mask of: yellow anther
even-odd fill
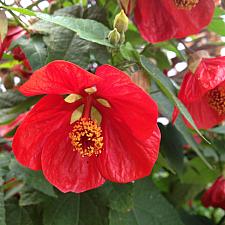
[[[219,115],[224,115],[225,113],[225,88],[221,86],[219,87],[217,87],[212,90],[208,93],[208,102],[211,108],[212,108],[216,111],[217,111]]]
[[[97,98],[99,99],[96,99],[100,104],[108,108],[111,108],[111,106],[109,102],[105,99],[101,98]]]
[[[69,138],[71,139],[71,143],[73,147],[73,151],[78,151],[82,157],[88,156],[89,157],[93,155],[99,156],[98,155],[102,153],[103,147],[103,141],[102,130],[100,126],[98,126],[97,122],[92,120],[89,118],[81,118],[81,119],[75,122],[73,129],[69,134]]]
[[[78,94],[71,94],[67,96],[64,100],[65,102],[69,103],[73,103],[82,98],[82,96]]]
[[[177,8],[190,10],[197,6],[197,5],[199,2],[199,0],[174,0],[174,2],[177,7]]]
[[[84,89],[85,92],[89,94],[93,94],[93,93],[97,92],[97,88],[95,86],[88,88]]]

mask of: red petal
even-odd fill
[[[60,128],[63,123],[69,123],[72,110],[71,107],[75,106],[72,104],[66,104],[61,96],[50,95],[42,98],[34,107],[29,113],[17,130],[13,140],[13,150],[16,157],[19,162],[23,165],[32,169],[41,169],[41,155],[42,149],[46,142],[47,137],[55,130]]]
[[[138,139],[145,139],[149,137],[155,127],[156,121],[157,121],[158,111],[156,103],[152,99],[149,95],[131,81],[128,75],[117,69],[108,65],[104,65],[98,68],[97,73],[95,74],[105,79],[97,85],[97,95],[102,98],[106,99],[110,104],[112,108],[101,107],[100,111],[109,119],[114,119],[116,123],[125,124],[130,132],[132,134]]]
[[[149,175],[158,156],[160,140],[160,132],[157,125],[155,123],[155,128],[151,136],[146,140],[142,142],[138,140],[127,130],[126,125],[122,126],[118,124],[113,120],[104,120],[102,124],[103,128],[104,136],[104,142],[105,146],[104,150],[98,158],[98,166],[100,171],[105,178],[112,181],[117,182],[126,183]]]
[[[46,177],[50,183],[57,187],[60,191],[65,192],[74,192],[78,193],[86,191],[97,187],[103,184],[105,180],[101,175],[98,170],[96,163],[96,156],[92,157],[86,157],[82,158],[78,152],[74,152],[68,136],[71,128],[67,127],[62,127],[61,129],[56,131],[49,136],[47,143],[44,147],[41,159],[43,172]]]
[[[76,65],[72,63],[65,61],[61,60],[57,60],[50,63],[38,70],[34,72],[34,73],[26,83],[20,87],[20,91],[25,95],[28,96],[44,94],[61,94],[80,93],[82,89],[96,85],[100,78],[90,73]]]
[[[192,117],[196,125],[199,129],[207,129],[211,128],[216,125],[220,124],[225,118],[225,115],[218,115],[218,113],[213,109],[209,106],[208,102],[208,98],[205,96],[202,98],[198,100],[200,101],[196,101],[186,105],[186,106]],[[188,126],[191,127],[185,118],[184,119],[185,121]]]
[[[214,4],[213,0],[200,0],[197,6],[190,10],[186,10],[178,9],[174,4],[173,0],[137,0],[135,11],[135,21],[140,32],[143,38],[148,41],[153,43],[167,40],[173,38],[182,38],[194,34],[198,33],[203,28],[208,25],[213,15],[215,5]]]
[[[209,90],[213,89],[217,86],[225,81],[225,75],[224,77],[225,69],[225,57],[217,57],[215,58],[211,58],[203,59],[198,67],[197,71],[195,73],[195,79],[199,82],[199,86],[201,86],[205,91],[203,94],[207,92]]]

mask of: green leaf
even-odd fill
[[[105,202],[102,201],[101,191],[93,190],[88,192],[79,194],[72,193],[66,194],[60,193],[57,199],[52,199],[44,204],[44,210],[43,221],[44,225],[85,225],[108,225],[108,210],[106,207]]]
[[[208,168],[207,167],[199,158],[195,158],[189,161],[188,161],[185,173],[181,176],[180,177],[180,178],[183,183],[190,184],[197,184],[202,185],[202,188],[206,186],[209,183],[214,181],[219,175],[220,174],[219,169],[216,169],[212,170]]]
[[[211,129],[209,130],[215,133],[224,134],[225,134],[225,126],[223,125],[223,126],[216,127],[216,128]]]
[[[78,195],[74,194],[70,193],[72,194],[61,195],[56,199],[47,202],[44,207],[43,224],[46,225],[74,225],[78,225],[79,223],[79,218],[80,202],[80,198]]]
[[[208,26],[208,30],[212,31],[222,36],[225,36],[225,24],[224,19],[220,16],[224,16],[225,15],[224,10],[221,9],[217,7],[215,10],[213,18],[211,22]]]
[[[15,43],[19,45],[22,49],[30,63],[31,66],[33,70],[34,71],[44,66],[46,61],[47,53],[46,48],[44,44],[41,36],[37,36],[37,35],[28,39],[24,38],[22,38],[18,39]]]
[[[45,201],[49,200],[49,198],[41,192],[35,190],[35,189],[27,187],[25,187],[20,191],[20,195],[19,204],[21,206],[25,206],[36,205]]]
[[[9,108],[16,105],[17,104],[25,100],[27,98],[20,93],[20,92],[12,90],[8,90],[7,92],[0,92],[0,109]]]
[[[1,3],[1,7],[9,10],[15,11],[28,16],[36,16],[35,12],[33,12],[29,10],[24,8],[14,7],[3,5]]]
[[[165,158],[169,161],[169,165],[179,174],[182,174],[184,169],[184,155],[182,151],[181,151],[185,142],[184,143],[183,138],[180,134],[175,127],[170,124],[168,126],[164,127],[163,125],[159,125],[162,137],[161,140],[161,145],[160,150],[163,155],[167,157]]]
[[[61,59],[69,61],[79,65],[84,68],[88,69],[89,64],[93,61],[103,64],[107,63],[109,58],[109,54],[106,47],[80,38],[76,33],[61,26],[48,22],[42,20],[31,26],[34,30],[48,34],[44,39],[48,48],[48,54],[47,63],[57,59]],[[82,10],[80,6],[73,6],[62,9],[58,10],[54,13],[54,16],[69,16],[82,17]],[[84,11],[84,16],[89,18],[98,19],[99,21],[103,20],[101,14],[96,14],[102,12],[102,9],[95,7],[90,7]],[[90,11],[94,11],[94,14],[90,14]]]
[[[78,36],[83,39],[103,45],[111,47],[113,47],[106,38],[108,33],[109,33],[109,29],[102,24],[93,20],[87,19],[82,19],[69,17],[61,16],[51,16],[46,14],[40,13],[36,13],[36,16],[41,19],[61,26],[77,33]]]
[[[125,184],[116,184],[112,183],[111,188],[112,186],[112,189],[109,196],[110,202],[110,208],[117,211],[126,212],[130,210],[133,206],[133,186],[130,182],[130,184],[123,185]]]
[[[156,225],[160,224],[165,225],[163,224],[170,225],[183,225],[176,210],[173,207],[160,193],[150,180],[149,178],[145,178],[134,183],[134,205],[132,209],[126,213],[122,213],[115,210],[110,210],[110,225]]]
[[[175,104],[182,114],[192,126],[201,137],[208,142],[198,129],[195,124],[190,114],[186,108],[181,101],[177,98],[175,94],[175,90],[171,82],[156,66],[145,57],[143,56],[141,56],[140,61],[141,64],[146,71],[149,75],[157,84],[162,91],[168,98],[168,99]]]
[[[106,38],[110,30],[107,27],[100,23],[95,21],[96,20],[84,19],[74,18],[67,16],[53,16],[43,13],[37,12],[33,12],[29,10],[21,8],[18,8],[6,6],[1,6],[4,8],[19,12],[22,14],[30,16],[35,16],[45,21],[47,21],[56,24],[73,31],[81,38],[89,41],[97,43],[104,46],[113,47]]]
[[[52,197],[56,197],[53,187],[44,177],[41,171],[34,171],[26,168],[17,163],[17,161],[16,160],[12,160],[10,164],[10,169],[14,172],[16,177],[19,179],[24,180],[26,184],[28,184],[35,189],[47,195]]]
[[[0,188],[0,225],[6,225],[5,218],[6,220],[5,215],[5,209],[4,198],[4,194],[2,188]],[[3,182],[3,180],[0,176],[0,186],[2,186]]]
[[[6,203],[6,219],[7,225],[34,225],[27,210],[25,208],[21,207],[18,206],[18,201],[13,199]]]

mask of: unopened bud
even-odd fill
[[[120,39],[120,34],[115,27],[114,30],[110,31],[108,35],[109,42],[114,45],[117,45],[119,43]]]
[[[195,72],[198,67],[198,66],[203,58],[210,58],[210,57],[207,51],[203,50],[199,50],[201,51],[198,51],[190,55],[188,62],[188,68],[192,73],[196,73]]]
[[[121,12],[118,14],[116,16],[114,20],[114,28],[116,28],[119,33],[122,33],[127,31],[128,27],[128,23],[129,21],[127,16],[126,15],[122,9]]]

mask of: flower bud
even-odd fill
[[[2,10],[0,10],[0,43],[3,42],[3,41],[7,34],[8,28],[8,22],[5,12]]]
[[[108,35],[108,38],[111,44],[116,45],[119,43],[120,39],[120,34],[115,27],[114,30],[110,31]]]
[[[188,68],[192,73],[196,73],[195,72],[198,66],[203,58],[208,58],[210,57],[207,51],[203,50],[199,50],[201,51],[198,51],[190,55],[188,62],[188,66],[189,64]]]
[[[128,27],[128,23],[129,21],[127,16],[126,15],[122,9],[121,12],[118,14],[116,16],[114,20],[114,28],[116,28],[119,33],[122,33],[127,31]]]

